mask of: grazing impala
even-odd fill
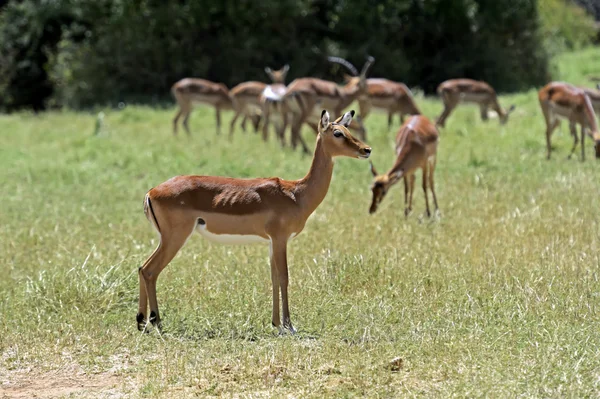
[[[317,104],[324,108],[333,109],[334,115],[339,116],[344,108],[350,105],[353,101],[367,93],[366,80],[366,75],[374,60],[370,56],[363,67],[358,84],[347,84],[341,88],[333,82],[315,78],[300,78],[293,81],[289,86],[284,98],[286,108],[295,116],[292,125],[292,147],[296,147],[298,140],[302,144],[304,151],[308,153],[308,149],[299,132],[305,122],[314,129],[316,125],[311,124],[309,120],[313,115]],[[337,57],[329,57],[330,61],[339,63],[350,69],[354,73],[358,75],[356,69],[347,61]],[[364,126],[361,121],[357,129],[360,137],[364,140],[365,134]]]
[[[190,78],[184,78],[177,82],[172,86],[171,91],[179,106],[179,109],[173,121],[173,132],[177,136],[178,125],[178,121],[181,116],[184,115],[183,124],[188,135],[191,134],[188,125],[189,116],[192,110],[194,103],[202,103],[210,105],[215,108],[216,114],[217,134],[220,134],[221,118],[220,111],[223,109],[232,109],[232,104],[227,87],[224,84],[212,82],[204,79]]]
[[[144,208],[146,216],[160,235],[160,244],[139,270],[140,293],[137,320],[138,329],[145,330],[148,303],[150,307],[149,321],[160,328],[160,318],[156,295],[156,282],[160,273],[170,262],[194,231],[214,242],[228,244],[269,243],[273,297],[272,322],[275,327],[293,332],[288,304],[288,281],[287,242],[302,231],[308,218],[320,204],[326,195],[331,181],[333,169],[333,158],[337,156],[367,159],[372,149],[351,135],[348,128],[355,111],[348,112],[331,124],[328,112],[323,111],[319,124],[319,129],[312,164],[306,176],[299,180],[283,180],[279,178],[240,179],[223,177],[199,176],[177,176],[150,190],[145,197]],[[283,321],[279,318],[279,295],[281,291]]]
[[[588,132],[595,142],[595,148],[596,158],[600,158],[600,134],[593,107],[589,97],[584,90],[563,82],[550,82],[539,91],[539,102],[547,125],[546,132],[547,154],[547,159],[551,158],[551,136],[553,132],[559,124],[559,118],[563,118],[568,120],[571,134],[573,136],[574,142],[572,149],[568,158],[571,158],[576,149],[578,142],[576,127],[578,123],[581,127],[581,160],[585,160],[585,150],[584,146],[585,130],[589,128]]]
[[[404,123],[404,115],[419,115],[421,113],[415,102],[411,91],[405,84],[381,78],[370,78],[366,80],[368,96],[359,98],[360,114],[364,122],[370,112],[371,108],[387,111],[388,115],[388,129],[390,129],[393,121],[393,114],[399,114],[401,123]],[[358,84],[360,78],[355,76],[345,75],[345,80],[349,83]]]
[[[466,102],[478,104],[480,108],[481,120],[488,120],[488,109],[491,108],[497,112],[501,124],[505,124],[508,120],[509,114],[514,110],[515,106],[513,105],[506,111],[498,104],[496,93],[492,87],[485,82],[469,79],[454,79],[443,82],[438,86],[437,91],[441,98],[444,104],[444,109],[442,113],[438,118],[436,124],[443,127],[447,118],[460,102]]]
[[[428,184],[431,191],[436,211],[439,210],[434,185],[434,174],[436,163],[436,155],[439,135],[435,125],[426,117],[421,115],[410,116],[400,129],[396,137],[396,150],[397,158],[392,168],[383,175],[379,175],[371,162],[371,171],[374,176],[374,180],[371,188],[373,196],[369,212],[374,213],[390,188],[402,178],[404,182],[405,196],[405,217],[411,212],[415,178],[415,173],[419,168],[423,170],[423,189],[425,197],[426,211],[427,216],[431,216],[427,192]]]
[[[242,124],[243,131],[246,117],[250,116],[255,117],[262,108],[260,100],[262,94],[269,85],[262,82],[254,81],[250,81],[239,84],[231,89],[230,94],[232,101],[235,114],[230,124],[230,130],[229,135],[232,136],[235,124],[240,115],[244,114],[244,121]],[[289,70],[289,65],[285,65],[281,70],[274,71],[266,66],[265,71],[275,85],[280,85],[284,86],[285,78]],[[255,123],[255,131],[259,123]]]

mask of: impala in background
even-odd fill
[[[311,120],[314,118],[317,104],[321,107],[328,109],[332,109],[335,116],[341,115],[343,109],[347,107],[359,97],[367,94],[366,75],[375,58],[369,57],[363,67],[358,84],[347,84],[341,87],[334,82],[324,80],[316,78],[299,78],[291,82],[284,97],[285,107],[293,115],[292,130],[292,146],[294,149],[299,141],[304,151],[309,152],[306,144],[302,138],[300,132],[302,125],[306,123],[315,130],[316,126]],[[358,74],[355,68],[349,62],[338,57],[329,57],[330,61],[339,63],[352,70],[352,72]],[[363,124],[359,122],[357,128],[359,136],[364,140],[365,132]]]
[[[258,118],[259,121],[262,113],[261,95],[270,86],[265,83],[256,81],[250,81],[239,84],[231,89],[230,94],[235,114],[230,124],[230,130],[229,134],[232,138],[235,124],[240,115],[244,115],[244,122],[242,122],[242,127],[245,132],[244,123],[247,117]],[[285,79],[289,70],[289,65],[286,64],[282,69],[273,71],[270,67],[265,67],[265,71],[276,87],[282,86],[285,87]],[[258,122],[253,118],[255,130],[258,128]]]
[[[177,102],[179,109],[173,121],[173,129],[174,135],[177,135],[179,117],[184,116],[183,125],[189,136],[191,134],[188,126],[189,119],[194,103],[203,103],[214,107],[215,109],[217,132],[219,135],[221,124],[221,110],[226,109],[232,109],[232,102],[227,88],[224,84],[212,82],[204,79],[192,78],[184,78],[177,82],[172,86],[171,91]]]
[[[576,124],[581,125],[581,160],[585,161],[585,153],[584,140],[586,131],[593,138],[595,145],[595,154],[597,159],[600,158],[600,134],[592,102],[584,90],[563,82],[550,82],[539,91],[538,96],[541,108],[546,122],[546,127],[547,159],[551,158],[551,136],[553,132],[558,126],[561,119],[568,119],[570,131],[574,141],[571,151],[568,157],[570,159],[575,151],[578,143]]]
[[[484,121],[488,119],[488,112],[489,108],[495,110],[498,115],[501,124],[505,124],[508,120],[509,114],[514,110],[515,106],[513,105],[507,110],[503,109],[498,102],[495,90],[486,82],[469,79],[452,79],[441,83],[437,88],[437,92],[444,104],[444,109],[442,113],[438,118],[436,124],[440,126],[444,127],[447,118],[460,102],[473,103],[479,105],[481,118]]]
[[[334,157],[341,156],[362,159],[370,157],[371,148],[351,135],[348,129],[355,111],[348,112],[332,123],[328,112],[324,110],[319,121],[317,140],[311,167],[305,177],[299,180],[283,180],[279,178],[238,179],[226,177],[204,176],[177,176],[150,190],[145,197],[144,210],[146,216],[160,235],[160,244],[139,270],[139,310],[136,318],[138,329],[145,330],[148,321],[160,328],[160,317],[156,294],[156,284],[159,274],[170,262],[193,233],[197,232],[210,241],[226,244],[269,243],[273,296],[272,323],[276,327],[294,332],[288,305],[288,283],[287,242],[302,231],[308,218],[325,198],[332,178]],[[281,292],[282,318],[280,319],[279,296]],[[147,312],[148,303],[150,307],[149,320]]]
[[[423,180],[422,185],[424,193],[427,217],[431,216],[428,199],[427,188],[431,190],[436,211],[439,210],[434,185],[434,175],[439,135],[435,125],[426,117],[422,115],[410,116],[401,127],[396,137],[396,161],[390,170],[383,175],[379,175],[371,162],[371,169],[374,179],[371,189],[373,196],[369,212],[374,213],[391,187],[402,178],[404,182],[405,200],[405,217],[412,211],[412,202],[415,179],[415,172],[421,168],[423,172]]]

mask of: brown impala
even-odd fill
[[[301,127],[305,123],[316,129],[316,124],[311,123],[311,119],[318,103],[320,107],[332,109],[335,116],[341,115],[343,109],[347,107],[355,100],[366,93],[366,75],[374,60],[370,56],[361,70],[359,84],[347,84],[341,87],[333,82],[315,78],[299,78],[291,82],[284,97],[285,108],[295,116],[292,125],[292,145],[294,149],[299,141],[305,152],[309,151],[300,134]],[[339,63],[349,68],[353,68],[353,73],[357,71],[349,62],[338,57],[329,57],[330,61]],[[357,128],[359,136],[364,140],[365,134],[364,126],[359,122]]]
[[[438,205],[434,187],[434,175],[439,134],[435,126],[427,117],[419,115],[409,117],[400,129],[396,137],[396,149],[397,159],[391,169],[383,175],[379,175],[371,162],[371,170],[374,176],[372,188],[373,197],[369,212],[374,213],[390,188],[402,178],[404,182],[405,196],[405,217],[411,212],[415,178],[415,172],[419,169],[423,169],[423,188],[425,199],[427,216],[431,216],[427,192],[428,184],[431,190],[436,212],[438,209]]]
[[[404,115],[419,115],[421,113],[415,102],[411,91],[405,84],[381,78],[370,78],[366,80],[368,96],[359,98],[360,115],[364,121],[370,113],[371,108],[387,111],[388,115],[388,129],[390,129],[393,121],[394,114],[399,114],[401,123],[404,123]],[[358,84],[360,78],[347,75],[344,77],[348,83]]]
[[[481,119],[488,120],[488,109],[491,108],[497,112],[501,124],[505,124],[508,120],[509,114],[514,110],[515,106],[513,105],[506,111],[499,105],[495,90],[486,82],[469,79],[454,79],[443,82],[438,86],[437,91],[441,98],[444,104],[444,109],[442,113],[438,118],[436,124],[443,127],[447,118],[460,102],[465,102],[479,104]]]
[[[288,281],[287,242],[302,231],[308,218],[315,210],[326,196],[333,174],[333,158],[337,156],[365,159],[371,155],[371,148],[351,135],[348,129],[355,111],[348,112],[331,124],[328,112],[323,111],[318,127],[319,131],[311,167],[306,176],[299,180],[285,180],[278,178],[241,179],[209,176],[177,176],[150,190],[145,197],[144,210],[146,216],[160,235],[160,244],[139,270],[139,310],[136,318],[138,329],[145,330],[148,303],[150,307],[149,321],[160,328],[160,319],[156,293],[156,281],[161,271],[166,267],[192,234],[196,232],[213,242],[226,244],[269,243],[273,297],[272,322],[275,327],[293,332],[288,304]],[[279,294],[281,293],[283,320],[279,319]]]
[[[270,67],[265,67],[265,71],[274,84],[270,86],[265,83],[256,81],[243,82],[234,87],[230,90],[230,94],[232,101],[235,114],[231,121],[229,135],[232,136],[235,124],[240,115],[244,114],[244,119],[242,123],[242,129],[245,130],[244,123],[248,116],[253,117],[257,116],[256,112],[262,110],[261,101],[261,95],[267,87],[276,86],[274,87],[284,86],[285,79],[289,69],[289,65],[285,65],[282,69],[273,71]],[[255,131],[259,125],[255,119]]]
[[[179,106],[179,109],[173,121],[173,132],[177,136],[178,125],[178,121],[181,116],[184,115],[183,125],[189,136],[190,132],[188,124],[190,114],[194,103],[203,103],[213,106],[215,110],[217,130],[217,134],[220,134],[221,118],[220,110],[232,109],[232,102],[227,88],[224,84],[212,82],[204,79],[190,78],[184,78],[177,82],[172,86],[171,91]]]
[[[553,131],[558,127],[560,118],[568,119],[571,134],[574,140],[573,146],[569,156],[570,159],[576,149],[578,142],[576,127],[578,123],[581,127],[581,160],[585,160],[585,150],[584,146],[585,130],[588,130],[588,134],[592,137],[595,143],[595,148],[596,158],[600,158],[600,135],[592,103],[584,90],[563,82],[550,82],[539,91],[539,101],[546,123],[547,160],[551,158],[551,136]]]

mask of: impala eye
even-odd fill
[[[333,133],[334,136],[340,138],[338,137],[343,137],[344,135],[341,131],[337,130]]]

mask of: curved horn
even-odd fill
[[[363,67],[360,75],[363,77],[365,77],[367,72],[370,67],[374,62],[375,61],[374,57],[370,56],[368,56],[366,61]]]
[[[328,56],[330,57],[327,57],[328,61],[340,64],[347,68],[354,76],[358,76],[358,72],[357,70],[351,63],[344,59],[340,57]]]

